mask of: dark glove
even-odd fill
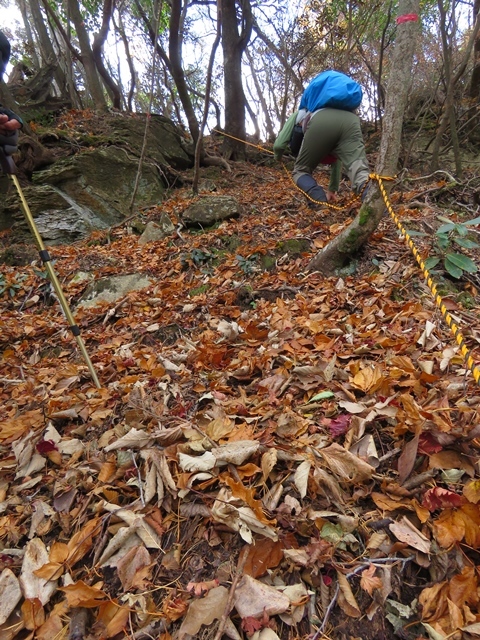
[[[4,134],[0,134],[0,147],[2,147],[5,155],[10,156],[17,152],[18,146],[18,138],[19,140],[18,129]]]

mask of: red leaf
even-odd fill
[[[330,421],[329,426],[330,432],[332,437],[338,437],[344,434],[349,430],[351,419],[351,415],[347,414],[343,414]]]
[[[263,628],[263,625],[261,621],[251,616],[242,619],[241,628],[246,632],[247,635],[253,635],[257,631]]]
[[[53,451],[58,451],[57,445],[53,441],[49,440],[43,440],[39,442],[38,442],[36,446],[37,451],[42,455],[45,455]]]
[[[451,508],[455,508],[459,507],[463,504],[465,504],[465,499],[463,496],[459,495],[452,491],[438,487],[434,487],[434,488],[427,490],[423,497],[422,505],[431,512],[441,509]]]
[[[423,454],[430,455],[440,452],[444,448],[436,440],[431,433],[422,433],[419,438],[418,451]]]

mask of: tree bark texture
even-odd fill
[[[114,0],[104,0],[103,7],[102,24],[99,32],[95,34],[92,47],[93,55],[97,69],[103,80],[112,98],[113,107],[120,110],[121,106],[121,94],[118,86],[109,73],[106,68],[103,61],[103,47],[109,31],[109,27],[113,12],[114,4]]]
[[[240,31],[237,16],[236,0],[221,0],[222,34],[222,42],[224,61],[225,113],[225,129],[227,133],[242,141],[246,138],[245,118],[245,98],[242,81],[242,59],[243,53],[249,41],[252,29],[252,17],[250,0],[240,0]],[[226,137],[224,143],[224,155],[229,159],[242,159],[245,155],[245,145],[237,140]]]
[[[82,59],[82,63],[84,68],[87,82],[87,90],[90,94],[95,108],[101,111],[105,111],[107,106],[101,83],[99,79],[93,53],[89,42],[89,38],[77,0],[68,0],[68,5],[72,21],[75,26],[80,47]]]
[[[189,88],[186,80],[182,62],[182,37],[181,33],[182,11],[182,0],[173,0],[171,4],[170,22],[169,29],[169,56],[172,76],[176,86],[181,103],[188,121],[189,129],[195,144],[196,144],[199,138],[199,124],[191,100]]]
[[[68,92],[66,84],[66,77],[60,65],[44,20],[38,0],[30,0],[28,6],[38,35],[42,60],[42,65],[46,65],[50,64],[55,66],[55,79],[62,97],[68,96]]]
[[[419,27],[418,21],[398,22],[395,44],[386,96],[385,112],[383,122],[381,142],[375,171],[380,175],[392,176],[396,173],[400,149],[404,113],[406,108],[411,81],[413,58]],[[332,276],[337,269],[344,265],[367,240],[377,227],[384,213],[385,205],[378,188],[372,188],[371,182],[370,190],[354,221],[311,260],[308,268]],[[419,14],[419,0],[399,0],[399,16]],[[390,189],[388,181],[384,185],[388,193]]]
[[[471,78],[469,94],[470,92],[470,97],[480,103],[480,32],[477,32],[474,47],[474,66]],[[473,10],[473,23],[475,24],[480,14],[480,0],[475,0]]]

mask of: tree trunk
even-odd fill
[[[87,82],[87,89],[92,99],[95,108],[101,111],[107,110],[107,105],[101,84],[99,79],[93,54],[89,41],[89,37],[79,7],[78,0],[68,0],[68,5],[72,21],[75,27],[80,47],[82,59],[82,63],[84,68]]]
[[[439,156],[443,137],[447,129],[449,122],[451,126],[451,136],[453,143],[453,149],[455,154],[456,168],[459,179],[462,173],[461,166],[457,134],[454,104],[454,94],[456,86],[466,70],[474,44],[480,32],[480,17],[478,14],[465,48],[464,54],[455,74],[453,76],[451,49],[451,41],[454,39],[455,33],[454,29],[449,40],[446,28],[447,20],[446,11],[442,0],[438,0],[438,5],[440,14],[440,18],[444,64],[444,73],[446,81],[446,97],[439,125],[434,142],[430,167],[431,172],[438,170],[439,164]],[[452,5],[451,11],[455,11],[455,4]]]
[[[406,20],[398,23],[396,39],[387,91],[382,135],[376,169],[378,175],[393,176],[397,169],[404,113],[410,87],[414,50],[419,30],[417,21]],[[355,219],[351,224],[313,258],[308,266],[309,270],[316,270],[328,275],[333,275],[337,269],[344,265],[353,254],[365,243],[376,228],[382,217],[385,207],[383,200],[377,188],[370,188],[370,192]],[[419,14],[419,0],[399,0],[399,16]],[[389,186],[387,182],[384,187],[389,192]]]
[[[190,132],[196,145],[199,138],[199,125],[190,97],[189,89],[186,80],[182,62],[182,45],[183,45],[181,33],[182,11],[182,0],[173,0],[171,4],[171,8],[169,30],[169,56],[172,76],[178,91],[178,94],[188,122]]]
[[[252,17],[250,0],[244,0],[240,2],[241,18],[241,28],[239,32],[237,17],[236,0],[221,0],[222,34],[222,44],[224,60],[225,122],[225,131],[236,139],[225,137],[224,142],[224,154],[227,159],[245,159],[245,146],[243,142],[246,136],[245,119],[246,102],[242,82],[242,59],[243,53],[249,41],[252,29]]]
[[[480,103],[480,32],[477,32],[474,47],[474,65],[470,83],[469,93],[470,97]],[[475,24],[480,14],[480,0],[475,0],[473,10],[473,24]]]
[[[29,18],[28,12],[25,0],[19,0],[18,4],[22,17],[24,24],[25,30],[27,37],[28,46],[30,53],[35,69],[39,69],[41,65],[40,61],[38,57],[34,39]]]
[[[121,13],[119,13],[119,24],[117,29],[119,33],[124,46],[126,58],[130,73],[131,78],[129,90],[127,100],[127,108],[129,112],[133,112],[133,99],[136,86],[136,73],[134,63],[131,55],[130,50],[129,42],[127,38],[123,18]]]
[[[252,76],[257,93],[262,109],[265,122],[266,136],[268,140],[275,140],[275,135],[274,126],[271,118],[269,109],[265,99],[263,90],[255,68],[254,59],[247,48],[246,54],[252,74]]]
[[[121,109],[121,93],[118,86],[110,75],[105,66],[103,60],[103,47],[108,34],[110,22],[112,16],[114,5],[114,0],[104,0],[103,7],[102,24],[99,32],[95,34],[92,49],[93,55],[97,69],[103,80],[112,98],[113,107],[119,110]]]
[[[55,65],[55,80],[62,97],[68,97],[65,75],[60,65],[44,20],[38,0],[30,0],[28,4],[35,27],[36,32],[38,35],[42,61],[42,65]]]
[[[200,126],[199,137],[195,147],[195,153],[194,174],[192,190],[195,195],[198,195],[198,189],[200,174],[200,161],[203,154],[203,132],[207,122],[210,103],[210,97],[214,62],[217,49],[221,39],[221,0],[217,0],[217,15],[216,36],[212,45],[207,72],[204,107],[202,121]]]

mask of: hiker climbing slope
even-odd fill
[[[18,139],[18,131],[22,126],[22,121],[17,115],[10,110],[5,108],[0,105],[0,144],[6,156],[10,156],[17,151]],[[0,82],[1,80],[10,56],[10,44],[4,33],[0,30]]]
[[[287,146],[291,145],[292,151],[295,155],[295,135],[303,137],[293,170],[292,177],[297,186],[311,199],[318,202],[334,201],[339,185],[342,168],[346,173],[355,192],[360,194],[370,175],[359,117],[353,111],[361,104],[362,92],[360,85],[344,74],[336,71],[325,71],[314,78],[305,90],[301,100],[299,110],[288,119],[274,144],[274,152],[276,159],[280,160]],[[333,164],[329,188],[327,192],[317,183],[312,174],[319,164]]]

